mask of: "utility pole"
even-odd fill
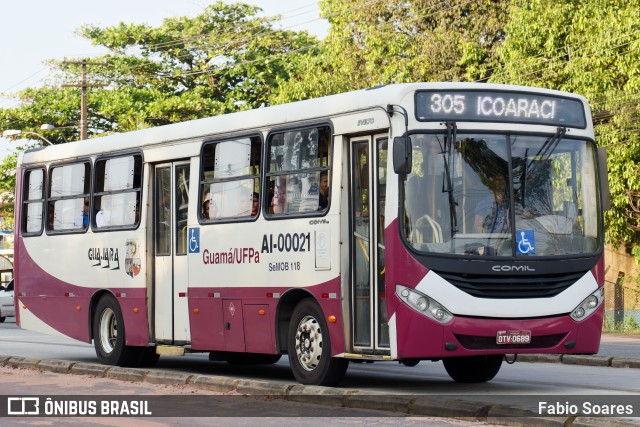
[[[108,86],[108,84],[94,83],[90,85],[87,81],[87,65],[108,65],[105,63],[89,62],[85,59],[78,61],[63,61],[63,64],[77,65],[81,65],[82,69],[82,81],[78,84],[62,84],[63,87],[81,87],[81,107],[80,130],[80,139],[83,140],[87,139],[88,135],[88,121],[87,117],[88,113],[87,100],[87,88],[92,87],[101,87]]]

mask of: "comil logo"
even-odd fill
[[[40,406],[39,397],[9,397],[7,406],[8,410],[7,415],[40,415]]]
[[[529,266],[520,266],[500,265],[496,265],[491,268],[493,271],[498,272],[531,272],[535,271],[535,269]]]

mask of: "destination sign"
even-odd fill
[[[416,93],[416,116],[419,121],[466,121],[499,122],[552,125],[557,126],[581,128],[586,128],[586,120],[584,108],[581,101],[574,99],[551,95],[539,95],[521,92],[448,90],[440,91],[420,91]]]

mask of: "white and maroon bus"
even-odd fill
[[[305,384],[335,385],[345,374],[349,361],[397,361],[412,366],[420,360],[441,360],[453,380],[482,383],[496,376],[505,354],[534,353],[592,354],[598,352],[603,315],[603,212],[608,202],[605,155],[596,147],[589,106],[583,97],[569,93],[517,86],[451,83],[416,83],[381,87],[32,150],[21,155],[17,172],[15,261],[17,317],[20,327],[94,343],[99,362],[123,366],[151,366],[161,355],[208,351],[210,359],[239,363],[274,363],[286,353],[296,379]]]

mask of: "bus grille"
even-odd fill
[[[532,336],[530,344],[497,344],[495,336],[489,337],[462,335],[455,334],[456,338],[465,349],[474,350],[485,350],[502,349],[506,350],[511,349],[518,349],[535,348],[539,349],[544,348],[550,348],[555,346],[562,341],[566,335],[565,333],[558,334],[537,336]]]
[[[475,297],[482,298],[514,299],[521,298],[548,298],[559,294],[579,280],[586,272],[570,274],[516,277],[507,277],[465,274],[451,274],[435,272],[440,276],[459,289]]]

